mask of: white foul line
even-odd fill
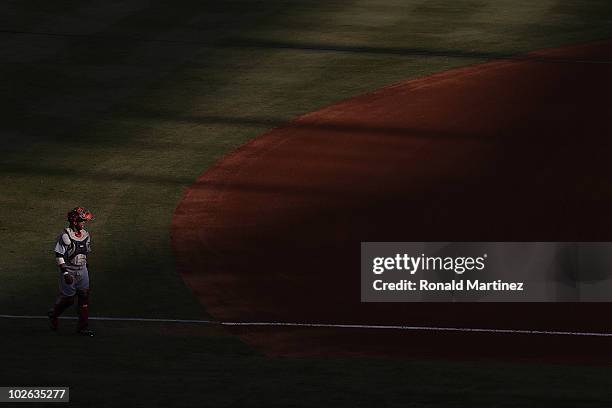
[[[577,336],[602,337],[612,337],[612,333],[559,331],[509,329],[477,328],[453,327],[415,326],[393,325],[374,325],[352,324],[310,323],[276,322],[227,322],[211,320],[183,319],[134,318],[120,317],[90,317],[90,320],[104,321],[145,322],[170,323],[184,323],[229,326],[288,327],[340,328],[341,329],[373,329],[415,331],[465,332],[485,333],[523,334],[536,335],[554,335]],[[47,316],[9,315],[0,314],[0,318],[9,319],[47,319]],[[66,319],[73,320],[77,317],[61,317],[61,319]]]

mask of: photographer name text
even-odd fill
[[[524,291],[524,282],[509,282],[500,280],[490,281],[470,280],[466,279],[454,280],[447,282],[434,282],[423,279],[417,280],[408,280],[404,279],[393,282],[385,282],[381,279],[373,280],[373,289],[377,291]]]

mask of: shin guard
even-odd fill
[[[57,299],[50,313],[50,317],[58,318],[64,311],[74,303],[74,297],[71,297],[60,295]]]
[[[78,298],[79,314],[78,329],[80,330],[84,329],[88,327],[88,321],[89,315],[88,311],[89,301],[89,290],[85,290],[79,291],[77,293]]]
[[[56,300],[52,308],[48,313],[50,328],[53,330],[57,330],[59,323],[59,316],[69,307],[74,303],[74,298],[60,295]]]

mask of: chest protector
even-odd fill
[[[76,236],[74,230],[73,232],[70,228],[66,228],[65,231],[70,240],[70,245],[66,253],[66,262],[77,266],[81,266],[87,264],[87,255],[90,251],[90,242],[89,244],[90,237],[86,230],[82,230],[80,237]]]

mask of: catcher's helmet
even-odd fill
[[[93,214],[90,212],[81,207],[77,207],[67,213],[67,219],[69,223],[74,223],[82,221],[86,221],[93,220],[94,218]]]

